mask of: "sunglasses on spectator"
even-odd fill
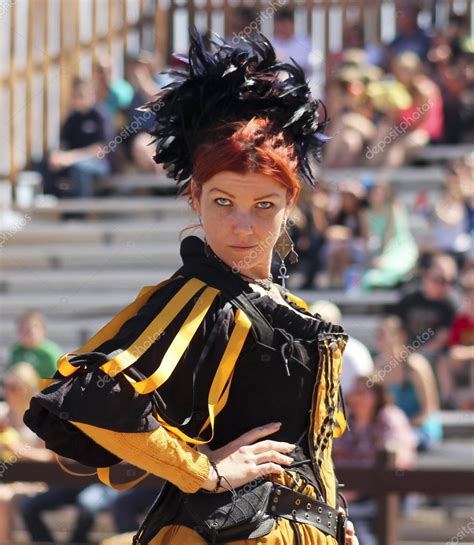
[[[433,282],[438,284],[441,285],[453,285],[454,283],[454,279],[449,279],[445,277],[441,276],[431,276],[430,278]]]

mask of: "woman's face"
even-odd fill
[[[364,378],[360,378],[355,381],[355,383],[348,395],[348,405],[356,420],[361,417],[371,416],[375,414],[375,409],[377,401],[376,395],[373,389],[369,387]]]
[[[289,190],[281,184],[270,177],[255,173],[240,174],[232,171],[221,171],[203,184],[201,195],[196,195],[196,186],[192,183],[193,205],[201,218],[207,242],[214,252],[228,265],[238,272],[254,278],[262,278],[270,275],[272,250],[281,231],[283,223],[293,203],[288,202]]]
[[[387,189],[384,185],[376,185],[369,191],[369,202],[372,207],[377,207],[381,206],[387,202],[389,197]]]
[[[375,341],[376,346],[379,351],[382,352],[386,350],[389,350],[394,347],[398,348],[400,344],[404,344],[406,338],[404,334],[393,326],[390,322],[386,321],[382,321],[377,330]]]

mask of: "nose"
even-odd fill
[[[235,216],[233,224],[233,230],[234,234],[238,236],[242,236],[249,235],[253,233],[253,228],[251,218],[246,214],[239,214]]]

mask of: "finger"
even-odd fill
[[[294,451],[295,445],[287,442],[268,440],[268,439],[254,444],[249,446],[249,447],[254,454],[257,454],[271,450],[275,450],[281,452],[286,453]]]
[[[240,436],[234,441],[240,445],[247,445],[251,444],[260,439],[269,435],[277,432],[281,427],[281,422],[274,422],[261,426],[251,429]]]
[[[259,477],[271,474],[281,474],[284,472],[284,468],[283,468],[279,465],[272,462],[271,462],[257,466],[258,470],[257,475],[256,473],[255,477]]]
[[[355,535],[355,531],[353,523],[349,520],[347,520],[346,523],[345,537],[345,541],[346,545],[358,545],[358,540],[356,536]]]
[[[347,536],[347,533],[346,535],[345,544],[348,545],[359,545],[359,542],[357,536]]]
[[[294,459],[281,453],[274,450],[270,450],[256,455],[255,460],[255,464],[260,465],[269,462],[274,462],[280,464],[289,465],[293,463]]]

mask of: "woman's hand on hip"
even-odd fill
[[[281,441],[274,441],[269,439],[257,441],[275,432],[280,428],[281,423],[272,423],[272,424],[252,429],[219,449],[213,450],[205,446],[199,446],[198,450],[208,456],[210,460],[216,463],[219,474],[225,478],[220,483],[226,487],[231,486],[235,488],[243,485],[255,479],[271,474],[281,474],[284,470],[283,466],[292,464],[293,458],[287,455],[295,449],[294,445]],[[202,487],[207,490],[214,490],[217,482],[217,476],[213,467],[211,467],[209,477]],[[217,492],[225,492],[225,488],[220,487]]]

